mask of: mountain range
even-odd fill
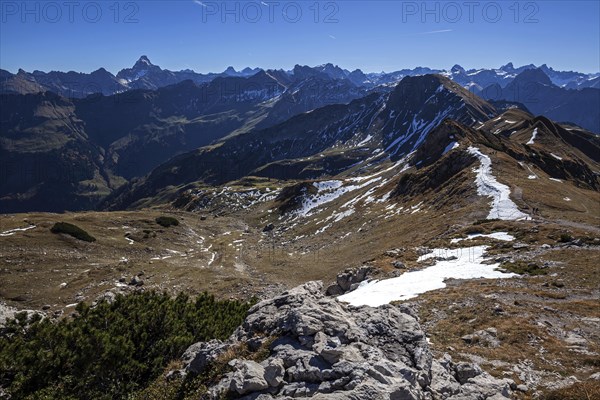
[[[288,180],[333,176],[355,168],[366,171],[384,159],[400,160],[418,151],[433,130],[449,119],[469,128],[484,126],[507,111],[521,110],[531,119],[536,115],[545,116],[552,125],[567,127],[575,138],[568,143],[588,152],[596,148],[585,145],[600,132],[600,89],[593,87],[594,76],[572,72],[557,72],[546,66],[536,68],[532,65],[516,68],[510,63],[496,70],[465,70],[456,64],[450,71],[437,71],[426,68],[376,74],[345,70],[331,64],[314,67],[296,65],[291,71],[253,69],[247,68],[239,72],[230,67],[224,73],[203,75],[188,71],[171,72],[154,65],[143,55],[132,68],[122,70],[115,76],[102,69],[91,74],[23,72],[14,75],[2,70],[3,92],[0,96],[0,208],[3,212],[83,210],[97,208],[126,208],[153,201],[153,197],[174,199],[173,190],[191,184],[220,185],[249,176]],[[81,83],[100,82],[101,90],[82,97],[64,95],[67,79],[74,78]]]
[[[102,68],[90,73],[66,72],[55,71],[47,72],[39,71],[27,72],[20,69],[15,75],[5,70],[0,70],[0,93],[17,93],[22,94],[52,91],[65,97],[83,98],[91,94],[100,93],[108,95],[134,89],[155,89],[188,80],[200,84],[208,82],[218,77],[247,77],[258,73],[262,69],[247,67],[237,72],[231,65],[224,72],[201,74],[192,70],[170,71],[153,64],[147,56],[142,55],[131,68],[122,69],[115,75]],[[459,65],[455,65],[449,70],[441,70],[424,67],[419,67],[386,73],[365,73],[359,69],[352,71],[328,63],[311,68],[334,79],[347,79],[356,86],[370,88],[381,85],[395,84],[404,77],[435,73],[444,75],[477,93],[494,83],[504,88],[522,71],[538,68],[532,64],[515,68],[511,62],[497,69],[465,69]],[[600,73],[588,74],[571,71],[556,71],[544,64],[539,67],[551,80],[553,84],[566,89],[600,88]],[[295,76],[298,72],[298,65],[291,70],[264,70],[279,75]]]

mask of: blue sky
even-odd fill
[[[600,1],[478,1],[478,7],[467,1],[446,2],[398,1],[230,1],[139,1],[135,2],[93,1],[76,1],[72,7],[62,2],[29,2],[0,0],[0,68],[15,72],[19,67],[27,70],[70,70],[89,72],[104,67],[113,73],[130,66],[144,53],[153,63],[172,70],[189,68],[199,72],[219,72],[231,65],[235,67],[292,68],[295,64],[314,65],[331,62],[348,69],[362,68],[365,72],[390,71],[418,66],[448,68],[457,63],[466,68],[498,67],[510,61],[516,65],[545,63],[556,69],[600,72]]]

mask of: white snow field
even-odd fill
[[[460,241],[473,239],[479,237],[483,237],[490,238],[503,241],[512,241],[516,238],[506,232],[493,232],[495,233],[487,234],[479,234],[481,233],[473,234],[469,234],[468,233],[467,238],[459,238],[451,239],[452,244],[460,242]]]
[[[447,259],[438,262],[433,266],[418,271],[408,272],[398,277],[384,280],[365,281],[355,290],[338,297],[338,300],[356,306],[366,305],[376,307],[395,301],[412,299],[422,293],[446,287],[445,280],[450,278],[459,279],[471,279],[484,278],[489,279],[510,278],[518,275],[511,273],[504,273],[496,270],[500,263],[484,264],[484,253],[488,246],[475,246],[466,248],[454,249],[434,249],[433,252],[420,257],[419,261],[435,257],[442,257]]]
[[[491,205],[491,209],[487,219],[515,220],[528,219],[528,215],[520,211],[514,202],[510,198],[510,188],[506,185],[502,184],[496,180],[492,173],[491,162],[490,157],[480,152],[478,148],[470,146],[467,150],[479,159],[481,164],[479,168],[473,170],[477,173],[476,180],[479,195],[492,197]]]

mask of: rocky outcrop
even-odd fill
[[[323,288],[321,282],[309,282],[269,300],[261,302],[254,306],[243,324],[227,342],[213,342],[193,345],[185,352],[186,373],[202,373],[229,348],[236,348],[242,343],[255,350],[268,346],[268,355],[261,362],[239,359],[228,361],[233,370],[226,374],[217,385],[209,389],[213,399],[225,395],[247,399],[287,399],[299,397],[310,397],[323,400],[360,399],[432,400],[439,399],[466,400],[505,399],[510,397],[512,381],[495,379],[475,365],[464,363],[455,364],[447,354],[442,360],[434,360],[413,308],[402,305],[387,305],[376,308],[366,307],[353,307],[323,295]]]
[[[357,268],[350,268],[337,275],[335,283],[327,287],[326,294],[332,296],[337,296],[356,289],[360,283],[367,279],[372,271],[372,266],[364,265]]]

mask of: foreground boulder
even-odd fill
[[[464,400],[496,400],[510,398],[512,381],[495,379],[475,365],[464,363],[454,364],[448,355],[441,360],[434,360],[414,311],[410,307],[389,305],[376,308],[366,307],[353,307],[323,295],[323,288],[321,282],[309,282],[272,299],[261,302],[254,306],[243,324],[226,343],[214,342],[193,345],[185,352],[186,373],[201,374],[229,348],[233,349],[244,343],[252,350],[269,347],[262,360],[250,360],[234,359],[229,361],[232,372],[227,373],[210,391],[211,397],[217,399],[226,396],[248,399],[285,399],[304,397],[327,400],[356,399],[430,400],[441,399]]]

